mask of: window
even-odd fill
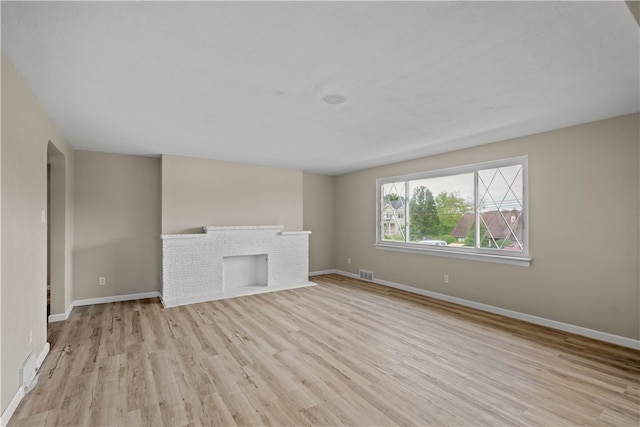
[[[529,265],[526,183],[527,179],[527,157],[514,158],[377,180],[377,204],[378,220],[376,248],[383,249],[425,253],[523,265]]]

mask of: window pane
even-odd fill
[[[487,169],[478,172],[478,216],[480,220],[480,243],[478,247],[518,251],[522,253],[524,244],[523,239],[524,220],[523,215],[523,170],[522,165],[515,165],[506,167]]]
[[[382,240],[405,242],[406,225],[405,210],[405,197],[406,191],[405,180],[399,182],[389,183],[381,185],[381,232]]]
[[[413,243],[442,246],[447,245],[463,246],[468,233],[467,229],[461,231],[458,226],[464,216],[473,212],[474,188],[474,177],[472,173],[443,177],[415,180],[409,181],[409,192],[410,196],[409,207],[409,241]],[[467,224],[468,229],[473,224]]]

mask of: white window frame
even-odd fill
[[[529,252],[528,177],[528,160],[527,156],[510,158],[435,170],[376,179],[376,239],[375,248],[382,250],[430,255],[480,261],[499,263],[529,267],[532,261]],[[383,240],[381,235],[382,221],[382,207],[381,187],[385,184],[404,181],[408,193],[409,181],[450,176],[463,174],[474,173],[474,212],[477,216],[478,182],[478,172],[487,169],[506,167],[517,165],[522,165],[523,202],[522,215],[524,224],[522,252],[518,253],[511,251],[491,248],[440,246],[430,246],[413,243]],[[409,204],[408,199],[405,204],[405,208]],[[478,230],[477,220],[474,226]],[[405,210],[405,218],[408,218]]]

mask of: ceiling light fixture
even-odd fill
[[[323,99],[324,102],[330,104],[341,104],[347,101],[347,97],[341,94],[328,94],[330,95],[326,95]]]

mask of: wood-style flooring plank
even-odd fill
[[[640,352],[602,342],[342,276],[328,275],[313,277],[318,286],[164,309],[156,298],[74,308],[68,321],[49,324],[50,353],[44,362],[38,386],[24,398],[11,419],[9,426],[286,426],[315,425],[319,426],[570,425],[598,426],[603,425],[640,425]]]

